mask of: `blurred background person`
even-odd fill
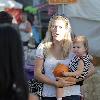
[[[32,32],[32,27],[30,23],[27,19],[27,14],[23,12],[21,16],[21,24],[20,22],[19,27],[21,38],[22,41],[24,46],[27,46],[28,44],[28,42]]]
[[[35,46],[37,47],[41,41],[42,39],[41,32],[40,34],[39,27],[39,22],[37,16],[32,14],[28,14],[28,19],[31,24],[32,28],[32,37],[34,38],[35,42]]]
[[[7,23],[6,23],[6,19],[5,22],[5,23],[0,24],[0,100],[28,100],[28,88],[26,80],[24,73],[23,64],[24,66],[23,57],[23,52],[22,45],[19,33],[18,32],[13,26]],[[11,20],[10,18],[9,21],[7,19],[7,22],[12,21]],[[1,22],[1,18],[0,20]]]

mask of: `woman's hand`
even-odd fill
[[[64,77],[62,78],[66,81],[73,82],[73,83],[77,82],[77,79],[74,77],[68,76],[70,77]]]
[[[72,80],[74,81],[70,81],[69,82],[68,77],[61,77],[63,78],[57,77],[58,83],[59,85],[57,86],[61,85],[63,87],[70,86],[76,84],[76,78],[74,79]]]
[[[60,80],[58,80],[55,82],[55,86],[58,88],[60,88],[64,87],[64,86]]]

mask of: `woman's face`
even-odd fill
[[[52,23],[51,31],[53,39],[54,40],[60,41],[64,39],[66,31],[66,29],[65,22],[62,20],[55,20],[53,24]]]

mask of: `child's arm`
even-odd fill
[[[63,75],[66,76],[70,76],[77,77],[81,75],[83,71],[84,67],[84,63],[82,59],[81,58],[77,67],[77,70],[73,72],[63,72]]]

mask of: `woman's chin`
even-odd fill
[[[55,41],[59,41],[63,40],[59,37],[54,38]]]

